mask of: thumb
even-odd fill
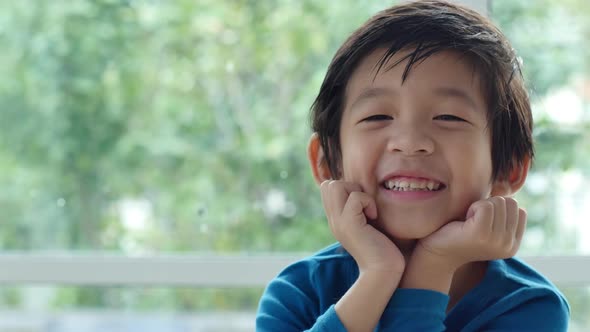
[[[371,196],[363,192],[352,192],[349,196],[347,201],[342,212],[344,214],[348,214],[360,217],[362,216],[363,219],[377,219],[377,210],[375,202]]]
[[[478,206],[479,205],[478,202],[480,201],[476,201],[471,204],[466,214],[465,220],[467,220],[473,218],[479,209]]]
[[[363,205],[363,211],[367,219],[371,219],[372,220],[377,219],[377,214],[378,216],[376,204],[372,197],[371,197],[367,194],[361,201]]]

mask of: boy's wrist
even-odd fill
[[[378,277],[389,278],[396,278],[400,279],[403,274],[406,267],[406,262],[402,259],[401,261],[396,264],[392,264],[386,265],[386,264],[378,266],[359,266],[359,274],[368,274],[372,276]]]
[[[392,286],[393,290],[398,287],[400,283],[403,276],[403,270],[399,271],[393,270],[368,270],[359,271],[359,279],[367,280],[373,283],[380,284],[384,286],[388,285]]]
[[[400,288],[410,288],[431,290],[443,293],[448,294],[454,274],[460,265],[453,261],[445,259],[438,255],[432,253],[418,245],[412,254],[410,261],[408,263],[400,284]]]
[[[416,247],[412,254],[411,261],[415,260],[423,265],[427,265],[435,269],[439,270],[443,272],[449,272],[453,273],[463,265],[469,262],[464,262],[458,257],[454,257],[450,255],[444,255],[436,253],[430,250],[425,247],[419,242]]]
[[[376,326],[394,292],[398,287],[401,277],[400,273],[393,274],[387,272],[372,270],[360,272],[358,278],[352,286],[345,294],[335,305],[334,309],[340,320],[348,331],[372,331]]]

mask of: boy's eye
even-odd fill
[[[442,115],[437,116],[433,119],[437,120],[450,121],[465,122],[466,120],[456,116],[448,114],[444,114]]]
[[[373,115],[363,119],[362,121],[367,121],[371,122],[375,121],[392,120],[394,119],[391,116],[382,114],[377,114],[379,115]]]

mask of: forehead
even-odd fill
[[[396,92],[407,90],[417,95],[421,95],[425,97],[429,94],[442,89],[454,89],[463,92],[473,99],[484,110],[486,106],[483,90],[481,76],[474,63],[468,56],[455,51],[447,50],[438,52],[414,64],[408,74],[406,80],[402,82],[402,78],[409,59],[396,63],[411,53],[414,49],[399,51],[380,66],[380,62],[387,51],[386,49],[377,49],[361,60],[351,76],[346,87],[346,98],[345,105],[349,106],[360,95],[370,89],[383,88]]]

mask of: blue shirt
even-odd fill
[[[449,299],[448,295],[434,291],[417,289],[396,289],[383,313],[375,331],[547,331],[554,332],[567,331],[569,316],[569,306],[565,298],[555,286],[538,272],[520,260],[512,259],[490,261],[484,279],[460,300],[447,315],[446,310]],[[256,330],[260,332],[321,331],[330,332],[347,331],[334,310],[335,304],[355,282],[359,274],[358,266],[352,257],[337,243],[313,255],[289,266],[269,283],[260,301],[256,321]]]

